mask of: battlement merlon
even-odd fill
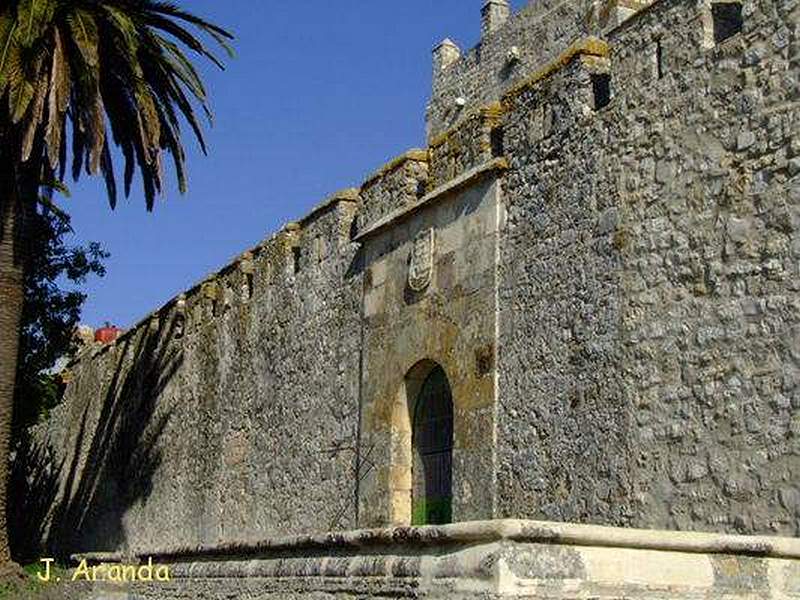
[[[454,43],[451,39],[446,38],[436,46],[433,51],[433,62],[434,78],[438,77],[438,73],[442,71],[461,58],[461,50],[458,45]]]
[[[512,11],[508,0],[486,0],[481,10],[481,36],[482,40],[486,38],[504,25],[510,16]]]

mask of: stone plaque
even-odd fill
[[[408,284],[411,290],[419,292],[423,290],[430,284],[433,270],[434,244],[434,227],[422,231],[414,238],[409,263]]]

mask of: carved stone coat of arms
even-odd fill
[[[424,290],[431,282],[433,270],[434,248],[434,241],[435,235],[434,228],[432,227],[418,233],[413,240],[409,263],[408,284],[410,289],[417,292]]]

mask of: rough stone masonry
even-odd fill
[[[534,0],[513,16],[506,0],[488,0],[482,9],[482,41],[467,53],[447,39],[434,50],[433,94],[428,109],[428,147],[400,155],[355,188],[334,194],[315,209],[147,317],[115,343],[89,348],[70,365],[66,400],[16,454],[16,539],[31,552],[129,557],[160,556],[180,566],[187,588],[142,591],[143,597],[399,597],[800,598],[800,234],[800,0]],[[432,397],[450,440],[432,454],[423,448],[420,417]],[[429,391],[446,388],[445,401]]]

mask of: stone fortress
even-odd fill
[[[135,598],[800,598],[800,0],[534,0],[514,16],[506,0],[487,0],[482,11],[482,40],[467,53],[447,39],[433,51],[433,92],[427,115],[428,148],[409,151],[375,172],[358,188],[338,193],[111,342],[76,357],[63,404],[18,453],[16,489],[26,497],[14,526],[33,551],[128,562],[150,556],[173,565],[174,582],[132,589]]]

